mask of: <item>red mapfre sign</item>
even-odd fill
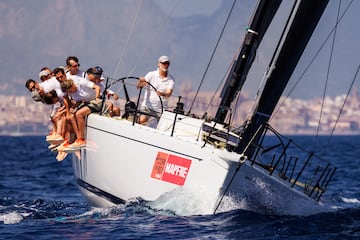
[[[157,179],[175,184],[182,186],[184,184],[191,165],[191,160],[177,156],[161,152],[158,152],[152,170],[151,177]]]

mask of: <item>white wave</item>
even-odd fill
[[[360,204],[360,200],[359,200],[355,198],[349,198],[341,197],[342,201],[346,202],[344,203]]]
[[[240,200],[240,201],[230,196],[225,196],[222,200],[220,205],[219,206],[217,210],[216,208],[216,213],[232,211],[233,210],[239,209],[246,210],[250,210],[247,203],[245,199]]]
[[[94,207],[90,210],[85,212],[77,215],[75,215],[64,217],[63,216],[54,218],[55,219],[50,219],[52,220],[60,222],[77,222],[86,221],[90,219],[103,218],[101,217],[106,216],[111,212],[111,208],[98,208]]]
[[[19,213],[15,212],[11,212],[7,213],[0,215],[0,221],[1,221],[5,224],[15,224],[21,222],[23,219],[23,215]]]
[[[161,196],[156,200],[147,204],[152,208],[160,210],[169,210],[180,216],[201,215],[206,215],[214,213],[214,206],[218,199],[218,194],[210,193],[205,187],[204,189],[198,188],[194,189],[186,188],[178,188]],[[219,207],[216,211],[216,213],[230,211],[236,209],[246,209],[246,202],[235,202],[232,198],[227,196],[223,198]]]

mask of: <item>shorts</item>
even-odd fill
[[[92,100],[88,102],[87,101],[86,106],[89,107],[92,113],[96,112],[100,112],[102,109],[102,102],[104,101],[100,100],[101,101],[97,100]]]
[[[152,116],[156,118],[158,119],[156,120],[159,120],[161,116],[161,112],[156,111],[147,107],[148,106],[141,106],[140,111],[148,115],[149,117]]]

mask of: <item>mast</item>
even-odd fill
[[[249,159],[252,158],[255,149],[254,147],[259,141],[261,133],[264,131],[264,124],[267,123],[273,112],[277,103],[291,76],[307,44],[327,5],[328,0],[311,1],[307,0],[297,2],[291,24],[288,29],[287,34],[275,57],[273,65],[268,68],[272,70],[268,76],[263,92],[259,100],[256,110],[250,120],[241,137],[241,141],[236,151],[245,153]],[[253,137],[254,138],[252,142],[246,150],[246,147]],[[256,131],[259,131],[256,137],[253,136]]]
[[[224,122],[230,106],[233,101],[243,86],[249,70],[254,60],[256,51],[275,14],[280,5],[281,0],[261,0],[258,4],[257,8],[245,35],[241,48],[236,60],[233,65],[221,93],[221,101],[220,106],[215,116],[215,122]]]

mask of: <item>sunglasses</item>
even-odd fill
[[[166,64],[169,65],[170,64],[167,60],[166,62],[161,62],[161,64],[165,64],[164,65]]]
[[[70,65],[70,67],[75,67],[73,68],[77,67],[80,67],[80,64],[76,64],[74,65]]]
[[[88,73],[94,75],[96,77],[100,78],[101,76],[101,74],[97,73]]]

